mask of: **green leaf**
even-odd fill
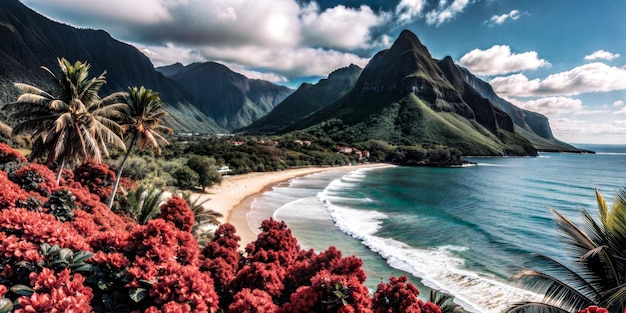
[[[34,292],[35,291],[31,288],[27,286],[21,284],[18,284],[14,285],[9,289],[13,292],[19,295],[26,296],[31,296]]]
[[[62,248],[59,253],[59,257],[64,260],[66,260],[70,257],[73,256],[73,252],[72,250],[67,248]]]
[[[134,288],[129,290],[129,296],[131,299],[132,300],[137,303],[144,299],[148,294],[148,291],[144,288]]]
[[[81,262],[89,259],[94,256],[94,253],[87,251],[80,251],[76,253],[74,253],[73,258],[74,263]]]
[[[6,313],[11,312],[13,308],[13,304],[12,303],[9,299],[3,298],[1,299],[0,300],[0,313]]]
[[[107,294],[103,294],[102,297],[102,301],[104,305],[107,309],[111,310],[113,305],[113,299]]]
[[[92,271],[94,268],[94,266],[90,264],[86,264],[82,263],[84,264],[73,264],[73,265],[69,267],[72,268],[73,272],[83,272]]]

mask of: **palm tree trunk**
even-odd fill
[[[114,201],[115,195],[117,191],[121,177],[122,172],[128,157],[137,138],[137,133],[134,133],[133,137],[126,153],[118,169],[116,174],[116,178],[111,195],[109,199],[108,208],[111,209]]]
[[[65,160],[63,158],[62,160],[56,176],[56,180],[57,186],[60,182],[60,180],[62,173],[62,171],[64,167]]]

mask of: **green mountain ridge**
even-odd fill
[[[360,67],[353,64],[347,67],[335,70],[326,78],[321,80],[315,85],[304,83],[294,92],[274,108],[271,112],[252,124],[235,131],[239,132],[261,134],[269,134],[276,133],[311,114],[319,110],[329,103],[334,102],[347,93],[353,88],[358,78],[362,71]]]
[[[15,81],[45,87],[47,82],[43,79],[46,75],[40,66],[44,66],[54,71],[58,70],[57,57],[63,57],[71,61],[85,61],[91,64],[90,73],[94,76],[106,71],[107,82],[102,91],[107,94],[117,91],[125,91],[130,86],[144,86],[160,93],[169,114],[165,121],[167,125],[178,131],[222,132],[222,128],[192,105],[189,100],[190,96],[175,82],[155,71],[153,65],[147,57],[135,48],[112,38],[109,34],[102,30],[80,29],[52,21],[28,8],[16,0],[1,0],[0,5],[0,85],[0,102],[5,103],[14,102],[20,92],[12,86]]]
[[[459,150],[465,155],[536,155],[536,151],[526,139],[516,133],[511,118],[484,98],[465,81],[449,58],[438,62],[432,58],[426,47],[422,45],[414,34],[408,31],[403,31],[391,47],[378,53],[366,66],[352,90],[335,102],[326,106],[300,121],[282,130],[283,133],[310,128],[330,120],[339,120],[340,125],[331,136],[346,135],[346,141],[383,140],[395,145],[445,145]]]
[[[251,79],[233,71],[221,64],[213,62],[195,63],[185,66],[179,63],[156,69],[177,82],[193,97],[192,103],[203,113],[215,120],[219,126],[229,131],[249,125],[267,114],[293,91],[292,89],[274,84],[270,82],[256,79]]]

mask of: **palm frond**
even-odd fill
[[[570,311],[561,308],[557,306],[539,302],[519,302],[514,304],[504,312],[508,313],[569,313]]]

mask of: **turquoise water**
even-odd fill
[[[346,255],[355,255],[363,259],[370,289],[390,276],[408,275],[412,282],[452,293],[469,310],[479,312],[498,312],[511,302],[539,297],[508,284],[507,280],[520,268],[533,262],[531,253],[536,252],[560,258],[562,247],[552,224],[551,207],[576,221],[582,208],[596,214],[595,187],[610,201],[619,187],[626,186],[626,146],[583,146],[599,154],[567,154],[545,153],[535,158],[481,158],[469,159],[478,165],[459,168],[393,167],[378,169],[364,169],[326,172],[295,179],[266,193],[254,201],[248,219],[253,228],[269,216],[286,221],[303,247],[324,250],[333,244]]]

